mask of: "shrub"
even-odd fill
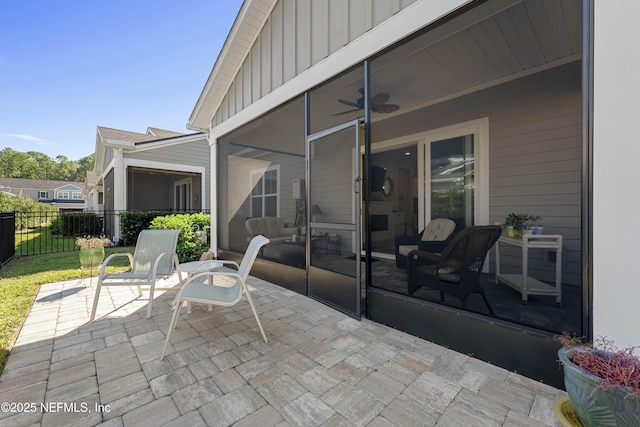
[[[48,225],[48,220],[57,215],[57,208],[51,205],[44,204],[29,198],[13,196],[0,192],[0,211],[11,212],[16,212],[16,223],[15,225],[16,231]]]
[[[152,220],[149,229],[177,229],[181,230],[178,240],[177,249],[178,258],[181,263],[196,260],[201,256],[201,254],[209,249],[208,239],[203,242],[196,237],[196,232],[206,230],[204,226],[210,226],[212,217],[208,214],[198,213],[192,214],[180,214],[164,216],[159,216]]]
[[[121,237],[125,246],[132,246],[136,244],[138,236],[142,230],[150,228],[150,224],[156,217],[169,215],[166,211],[141,211],[139,212],[124,212],[120,214],[121,224]]]
[[[98,217],[95,213],[67,213],[60,215],[51,222],[51,231],[53,235],[68,236],[95,235],[102,233],[102,218]]]

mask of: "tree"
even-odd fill
[[[50,157],[45,154],[39,152],[31,151],[26,153],[29,155],[37,162],[38,166],[37,179],[47,180],[52,179],[51,177],[55,176],[57,164]]]
[[[55,160],[43,153],[32,151],[25,153],[19,152],[10,148],[6,148],[0,151],[0,177],[7,178],[20,178],[50,180],[71,181],[82,182],[86,177],[86,172],[93,169],[94,165],[94,155],[84,157],[77,161],[69,160],[65,155],[58,155]]]
[[[30,156],[26,153],[18,152],[10,148],[4,148],[0,153],[0,176],[6,178],[20,178],[35,179],[38,168],[38,163]]]

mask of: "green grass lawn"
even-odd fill
[[[36,296],[40,285],[73,279],[88,278],[88,271],[80,269],[79,251],[17,257],[0,269],[0,374],[3,369],[8,355]],[[129,263],[125,257],[114,259],[107,271],[121,269]],[[118,252],[133,252],[134,248],[130,247],[118,247],[116,248],[105,248],[106,256]],[[97,275],[98,270],[93,270],[91,275]]]
[[[56,252],[73,251],[77,250],[74,237],[66,237],[53,235],[48,227],[39,227],[27,230],[19,231],[15,234],[15,256],[40,254]]]

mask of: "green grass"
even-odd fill
[[[87,278],[89,273],[85,270],[80,270],[79,252],[75,251],[14,258],[0,270],[0,374],[3,369],[8,355],[36,297],[40,285],[73,279]],[[125,257],[114,259],[107,271],[122,269],[129,263]],[[106,256],[118,252],[134,252],[132,247],[106,248]],[[97,275],[98,271],[93,269],[92,275]]]
[[[38,228],[20,231],[15,234],[15,256],[39,254],[68,251],[75,251],[78,249],[75,243],[75,238],[52,235],[48,227],[36,227]]]

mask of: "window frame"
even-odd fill
[[[192,178],[186,178],[174,182],[174,189],[173,193],[174,199],[174,209],[180,211],[187,211],[192,209],[193,182]],[[177,196],[177,191],[181,192],[179,196]],[[184,195],[185,191],[187,194],[185,199]],[[183,200],[184,202],[184,207],[183,204]]]
[[[276,165],[272,165],[265,168],[255,169],[249,171],[249,198],[250,202],[249,211],[252,217],[259,217],[257,216],[253,216],[254,208],[254,204],[260,199],[260,207],[261,217],[268,216],[265,215],[266,203],[266,197],[276,197],[276,208],[275,217],[280,217],[280,164]],[[275,193],[265,193],[266,182],[265,177],[266,173],[275,170],[276,172],[276,189]],[[253,183],[260,181],[262,184],[261,193],[256,195],[253,191],[254,187]]]

